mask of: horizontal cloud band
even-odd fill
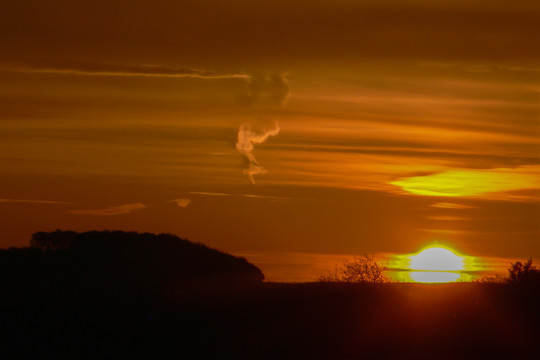
[[[224,79],[237,78],[244,79],[249,77],[244,74],[239,74],[209,71],[205,70],[186,68],[167,67],[159,65],[139,65],[117,64],[97,62],[63,61],[57,61],[53,62],[40,62],[39,65],[24,63],[4,63],[0,64],[0,71],[31,73],[64,74],[95,76],[145,77],[195,78],[208,79]]]

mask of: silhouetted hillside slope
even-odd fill
[[[6,250],[0,250],[0,278],[4,287],[13,288],[13,291],[28,291],[39,295],[52,295],[58,297],[77,297],[91,295],[126,298],[140,297],[165,298],[169,299],[182,293],[211,291],[217,288],[223,289],[260,283],[264,278],[263,273],[256,267],[245,260],[169,234],[159,234],[113,231],[95,231],[80,233],[59,230],[51,233],[41,232],[33,234],[30,248],[13,248]]]

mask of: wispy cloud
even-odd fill
[[[232,196],[232,194],[223,193],[205,192],[188,192],[191,194],[201,195],[214,196]]]
[[[425,218],[429,220],[442,221],[466,221],[475,220],[472,218],[464,217],[452,216],[428,216]]]
[[[223,193],[203,192],[190,192],[190,194],[202,195],[209,196],[233,196],[238,197],[255,198],[262,199],[281,200],[288,200],[291,198],[284,197],[270,196],[251,194],[231,194]]]
[[[291,198],[286,197],[268,196],[259,195],[247,194],[240,194],[236,196],[240,196],[250,198],[270,199],[279,200],[287,200]]]
[[[146,205],[139,203],[133,203],[131,204],[126,204],[117,206],[113,206],[108,208],[102,209],[78,210],[69,210],[68,212],[72,214],[83,215],[96,215],[103,216],[114,215],[127,214],[137,210],[145,209]]]
[[[429,205],[432,207],[446,209],[465,209],[474,208],[474,206],[462,204],[445,202],[439,202]]]
[[[168,202],[173,202],[177,204],[179,207],[186,208],[191,202],[191,200],[189,199],[175,199]]]
[[[55,62],[40,62],[39,64],[17,63],[4,63],[0,64],[0,71],[31,73],[62,74],[67,74],[89,76],[105,76],[128,77],[159,77],[182,78],[219,79],[241,78],[242,79],[249,77],[244,74],[237,74],[222,72],[217,72],[198,69],[169,67],[158,65],[141,65],[105,63],[99,62],[69,61],[60,61],[56,60]]]
[[[26,203],[45,204],[61,204],[59,205],[66,204],[72,204],[71,202],[53,201],[41,200],[37,200],[17,199],[0,199],[0,203]]]

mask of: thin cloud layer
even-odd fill
[[[538,55],[539,31],[538,18],[539,8],[538,1],[500,2],[478,0],[450,2],[446,1],[352,1],[348,0],[307,2],[303,0],[213,1],[211,8],[204,2],[185,3],[171,0],[158,0],[151,2],[116,1],[112,12],[110,2],[101,0],[71,4],[61,0],[42,1],[28,0],[23,3],[15,1],[4,2],[0,14],[0,31],[3,48],[3,56],[32,58],[41,53],[53,54],[64,57],[75,54],[80,58],[100,58],[105,54],[126,59],[155,58],[181,59],[189,63],[239,64],[243,69],[255,62],[287,64],[291,60],[315,60],[323,62],[330,58],[382,57],[439,59],[444,58],[502,58],[535,59],[531,54]],[[99,27],[94,21],[99,18]]]
[[[184,78],[217,79],[247,78],[247,75],[221,72],[216,72],[198,69],[167,67],[159,65],[143,65],[121,64],[97,62],[67,61],[56,60],[54,61],[42,61],[34,63],[0,63],[0,71],[31,73],[58,74],[67,74],[87,76],[106,76],[129,77],[151,77]]]
[[[62,205],[65,204],[73,204],[70,202],[55,201],[37,200],[17,199],[0,199],[0,203],[25,203],[44,204],[58,204]]]
[[[436,202],[438,203],[431,204],[430,207],[438,208],[443,209],[454,209],[458,210],[463,209],[470,209],[475,207],[471,205],[445,202]]]
[[[281,200],[288,200],[292,198],[275,196],[270,196],[251,194],[231,194],[223,193],[201,192],[190,192],[190,194],[202,195],[207,196],[229,196],[242,197],[260,199]]]
[[[128,214],[134,211],[145,209],[146,205],[139,203],[133,203],[131,204],[126,204],[117,206],[113,206],[108,208],[102,209],[78,210],[71,210],[67,211],[71,214],[82,215],[87,215],[106,216],[115,215]]]
[[[232,196],[232,194],[224,193],[206,192],[190,192],[190,194],[202,195],[211,196]]]

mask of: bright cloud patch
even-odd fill
[[[391,183],[410,193],[417,195],[432,196],[445,196],[452,197],[481,195],[487,193],[510,191],[524,189],[539,188],[539,183],[538,176],[530,173],[511,172],[505,169],[500,170],[484,171],[458,170],[423,176],[419,176],[400,179]]]

